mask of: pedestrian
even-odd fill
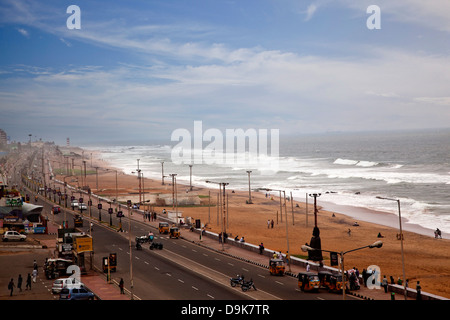
[[[32,272],[32,279],[34,283],[36,283],[37,273],[37,269],[34,269]]]
[[[392,275],[390,277],[390,281],[392,285],[395,284],[395,281]]]
[[[22,291],[21,287],[22,285],[23,279],[20,273],[19,275],[17,284],[17,288],[18,288],[21,293]]]
[[[269,230],[270,226],[270,219],[268,219],[267,222],[267,227]]]
[[[306,265],[306,272],[309,272],[310,270],[310,266],[308,262]]]
[[[362,274],[363,282],[365,287],[367,286],[367,282],[366,284],[368,276],[366,269],[364,268],[362,272]]]
[[[13,290],[15,286],[14,283],[13,279],[12,277],[8,285],[8,290],[10,290],[10,296],[14,295],[13,294]]]
[[[272,218],[271,223],[271,227],[273,230],[274,225],[274,221]]]
[[[290,264],[290,255],[288,250],[286,253],[286,261],[289,266]]]
[[[26,283],[26,290],[29,288],[31,291],[31,277],[30,273],[28,273]]]
[[[120,293],[123,294],[124,294],[124,281],[122,277],[119,283]]]
[[[421,290],[420,281],[417,281],[416,290],[417,294],[416,296],[416,300],[422,300]]]
[[[260,255],[262,255],[264,250],[264,246],[262,242],[261,242],[259,246],[259,251]]]
[[[386,277],[385,274],[382,280],[382,285],[384,288],[385,293],[387,293],[388,286],[388,282]]]

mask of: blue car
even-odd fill
[[[89,291],[85,288],[82,287],[78,288],[63,288],[60,293],[60,297],[59,300],[94,300],[95,296],[92,292]]]

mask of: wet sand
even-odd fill
[[[245,203],[249,197],[248,191],[233,191],[232,186],[227,186],[228,202],[228,215],[223,219],[221,212],[217,211],[217,203],[218,187],[212,188],[195,187],[190,192],[188,186],[177,183],[178,204],[190,197],[197,198],[200,204],[196,206],[178,206],[178,210],[184,218],[191,217],[191,222],[200,219],[202,224],[207,224],[207,229],[217,233],[222,231],[222,222],[225,221],[225,229],[231,238],[244,236],[247,242],[257,245],[262,242],[266,248],[284,252],[289,249],[290,253],[305,258],[307,254],[301,251],[301,245],[310,242],[314,225],[314,210],[312,200],[308,205],[308,216],[304,202],[293,201],[293,213],[291,202],[287,201],[281,217],[279,198],[273,193],[273,199],[260,192],[252,192],[252,204]],[[337,206],[322,202],[318,199],[319,210],[317,219],[320,230],[322,249],[343,252],[368,245],[378,240],[383,240],[383,247],[378,249],[367,248],[349,253],[345,255],[346,270],[355,267],[361,271],[371,265],[376,265],[380,267],[382,275],[396,279],[402,276],[401,241],[397,240],[398,228],[398,216],[390,213],[377,212],[363,208],[356,208]],[[411,288],[414,288],[419,280],[423,291],[450,298],[450,239],[435,239],[432,231],[403,221],[405,272]],[[86,183],[94,193],[115,199],[117,193],[119,201],[131,200],[135,202],[139,202],[139,182],[136,175],[127,175],[117,170],[117,190],[116,188],[116,171],[106,162],[95,158],[94,154],[93,167],[98,166],[98,190],[96,190],[96,174],[87,175]],[[145,178],[143,184],[141,200],[151,200],[155,211],[160,215],[163,209],[172,210],[172,188],[169,177],[165,179],[165,186],[159,181]],[[165,197],[168,203],[164,206],[153,204],[157,197]],[[328,253],[324,252],[324,264],[329,265],[330,261]],[[267,220],[274,220],[274,228],[267,227]],[[92,170],[89,157],[87,168]],[[360,226],[352,226],[356,220]],[[384,238],[376,238],[379,232]],[[72,148],[75,153],[81,149]],[[77,159],[75,165],[82,161]]]

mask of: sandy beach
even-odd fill
[[[398,228],[398,217],[392,214],[372,211],[364,208],[358,209],[334,206],[330,204],[322,204],[318,197],[318,226],[320,230],[322,249],[343,252],[371,244],[378,240],[383,240],[383,247],[379,249],[364,249],[349,253],[345,257],[346,270],[355,267],[361,271],[371,265],[380,266],[382,276],[397,278],[402,277],[401,241],[397,240]],[[278,193],[273,192],[268,198],[263,192],[252,192],[252,204],[246,204],[249,197],[248,191],[237,191],[230,184],[227,188],[228,200],[228,215],[225,220],[226,230],[230,237],[244,237],[247,242],[257,245],[262,242],[266,248],[284,252],[288,251],[293,255],[305,258],[307,254],[301,251],[301,245],[310,242],[314,225],[314,214],[313,199],[309,200],[307,216],[305,202],[287,201],[281,216]],[[414,288],[419,280],[423,291],[450,298],[450,239],[434,239],[433,231],[404,223],[404,243],[405,272],[411,288]],[[126,175],[101,159],[94,153],[91,161],[90,152],[85,152],[87,167],[86,184],[90,187],[93,193],[114,199],[117,193],[119,201],[131,200],[135,202],[139,202],[139,182],[136,175]],[[222,231],[222,220],[217,208],[218,187],[206,188],[194,186],[191,192],[188,186],[177,183],[178,204],[196,198],[199,204],[187,206],[179,205],[178,210],[184,218],[200,219],[202,224],[207,224],[207,230],[218,233]],[[172,210],[172,187],[170,179],[166,178],[164,186],[161,181],[144,178],[141,200],[150,200],[156,213],[161,213],[163,209]],[[330,265],[329,254],[324,252],[324,265]],[[69,148],[73,152],[81,155],[81,148]],[[274,228],[268,228],[268,220],[274,220]],[[82,158],[75,159],[75,164],[79,169]],[[92,172],[94,167],[98,167],[98,176]],[[55,156],[53,160],[60,161],[60,157]],[[69,149],[60,147],[66,153]],[[376,238],[380,232],[383,238]],[[62,181],[65,176],[57,176]],[[165,198],[166,206],[161,204]],[[353,225],[356,220],[360,226]],[[77,184],[66,179],[72,185]],[[288,241],[286,235],[286,228],[288,232]],[[155,205],[154,199],[159,199]]]

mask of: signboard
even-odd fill
[[[92,238],[90,237],[76,237],[75,240],[74,250],[78,253],[85,252],[89,252],[93,251],[93,247]]]
[[[23,204],[23,203],[22,199],[19,198],[15,199],[7,198],[6,201],[6,205],[9,206],[22,206]]]

